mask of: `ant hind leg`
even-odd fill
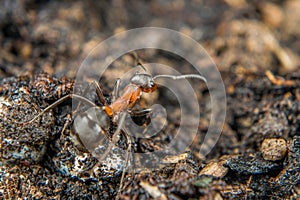
[[[43,110],[37,115],[32,119],[26,122],[19,122],[15,121],[15,123],[19,124],[23,124],[24,125],[29,124],[35,121],[36,120],[51,109],[57,106],[62,103],[68,99],[75,98],[88,104],[92,106],[96,106],[95,104],[88,99],[79,95],[73,94],[69,94],[59,99],[47,107]]]

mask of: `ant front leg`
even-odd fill
[[[129,110],[127,111],[130,115],[131,119],[135,122],[134,123],[140,126],[147,125],[151,122],[150,114],[152,113],[152,109],[150,108],[146,108],[148,109],[133,110]]]
[[[126,121],[127,128],[128,130],[126,131],[130,132],[137,137],[150,137],[156,134],[163,129],[167,122],[167,114],[165,109],[160,105],[154,105],[150,108],[138,110],[129,110],[130,116],[132,121]]]
[[[134,110],[129,110],[127,111],[130,115],[134,117],[143,116],[148,114],[152,112],[152,109],[150,108],[146,108],[148,109]]]

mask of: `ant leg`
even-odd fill
[[[153,81],[154,80],[158,78],[170,78],[174,80],[185,79],[190,78],[199,79],[205,82],[206,84],[207,82],[206,78],[200,75],[196,74],[192,74],[178,75],[166,75],[160,74],[162,75],[157,75],[153,77]]]
[[[113,103],[119,96],[119,90],[120,84],[120,80],[119,78],[116,82],[113,92],[112,101]]]
[[[134,51],[129,54],[134,58],[135,64],[135,65],[139,65],[137,64],[140,63],[140,60],[136,52]]]
[[[101,160],[105,158],[111,150],[114,144],[115,146],[120,136],[121,130],[125,120],[126,116],[127,113],[125,112],[123,113],[122,114],[121,119],[119,121],[117,129],[113,135],[112,137],[112,141],[109,144],[103,155],[102,155],[100,159],[101,159]]]
[[[152,113],[152,109],[150,108],[146,109],[136,110],[128,110],[129,115],[130,113],[131,120],[135,120],[132,118],[139,117],[144,117],[141,124],[136,122],[133,122],[139,126],[145,126],[149,125],[150,121],[151,123],[151,118],[149,114]]]
[[[93,83],[89,83],[88,85],[84,90],[82,95],[80,96],[86,96],[86,94],[91,86],[92,84]],[[80,106],[82,102],[79,102],[76,108],[73,113],[73,115],[77,115],[75,114],[77,113]]]
[[[125,162],[123,168],[121,177],[120,182],[119,188],[118,191],[116,198],[118,200],[124,183],[125,173],[126,169],[128,165],[129,159],[130,154],[132,145],[132,141],[131,137],[127,134],[125,134],[127,142],[128,142],[128,145],[126,153]]]
[[[95,81],[93,81],[89,84],[87,88],[85,88],[83,95],[85,95],[88,90],[91,86],[92,84],[95,87],[97,96],[98,96],[98,98],[102,105],[107,106],[107,103],[102,92],[102,90],[99,83],[94,80]],[[74,112],[75,113],[76,113],[79,107],[81,102],[80,101],[77,107]]]
[[[147,134],[147,137],[152,137],[154,133],[155,134],[162,130],[168,120],[167,119],[167,115],[166,111],[163,107],[156,105],[154,105],[150,108],[138,110],[129,110],[130,116],[133,123],[131,123],[130,130],[127,130],[127,132],[132,131],[133,134],[140,134],[144,135]],[[138,135],[135,136],[139,137]]]
[[[111,142],[105,151],[102,157],[101,156],[101,160],[105,158],[111,150],[114,144],[115,146],[116,144],[118,139],[119,139],[122,128],[123,125],[127,114],[125,111],[123,114],[122,112],[121,118],[119,121],[119,123],[117,129],[114,134]],[[120,183],[119,188],[116,199],[119,199],[120,190],[122,189],[123,185],[123,183],[125,175],[125,170],[127,167],[128,162],[129,158],[129,152],[131,151],[132,141],[129,135],[127,134],[125,134],[128,145],[125,160],[121,177],[121,179]]]
[[[138,68],[139,67],[146,72],[147,72],[147,70],[139,61],[137,64]]]
[[[62,103],[68,99],[75,98],[86,103],[91,105],[92,106],[96,106],[96,104],[95,104],[88,99],[79,95],[74,94],[70,94],[68,95],[67,95],[61,98],[47,107],[39,113],[39,114],[29,121],[25,122],[17,122],[15,123],[22,124],[29,124],[33,122],[44,114],[51,109]]]
[[[143,116],[148,114],[152,112],[152,109],[150,108],[146,108],[148,109],[134,110],[128,110],[127,112],[132,116]]]
[[[138,56],[136,52],[133,52],[129,54],[135,59],[135,65],[139,67],[144,71],[147,72],[147,70],[142,64],[141,60]]]
[[[67,117],[66,121],[61,132],[61,135],[64,135],[64,133],[68,125],[71,123],[72,119],[71,114],[68,114]]]
[[[99,83],[94,80],[92,83],[94,86],[96,90],[96,92],[100,102],[101,102],[102,105],[107,106],[107,103],[105,99],[101,88]]]

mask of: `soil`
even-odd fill
[[[237,1],[233,0],[187,1],[91,1],[48,1],[42,0],[10,1],[0,1],[0,134],[1,156],[0,165],[0,199],[113,199],[117,197],[123,199],[300,199],[300,12],[300,2],[296,0],[278,1]],[[216,64],[223,78],[227,99],[226,121],[223,126],[222,134],[212,151],[204,156],[199,153],[202,137],[197,138],[192,145],[185,153],[168,158],[167,165],[153,171],[142,170],[126,173],[122,190],[118,193],[119,186],[124,164],[121,157],[115,156],[113,161],[104,160],[100,162],[84,146],[74,131],[71,100],[67,100],[43,113],[33,122],[27,123],[55,101],[73,92],[75,75],[81,62],[98,43],[118,32],[143,26],[159,26],[179,31],[197,40],[205,49]],[[142,99],[141,106],[145,107],[157,100],[168,105],[167,110],[170,118],[163,132],[150,139],[133,139],[132,151],[145,152],[158,150],[170,139],[178,128],[178,117],[180,110],[174,96],[164,88],[160,88],[157,92]],[[116,78],[136,63],[131,55],[125,55],[113,63],[101,83],[106,100],[110,101]],[[166,64],[179,70],[184,68],[184,73],[192,73],[190,66],[184,59],[162,51],[142,50],[136,52],[143,62],[156,62]],[[202,113],[199,128],[200,135],[208,130],[210,119],[210,96],[205,84],[193,80]],[[123,134],[120,139],[119,145],[125,149],[128,145]],[[147,121],[143,115],[133,120],[142,124]],[[109,138],[117,127],[111,123]],[[89,83],[80,83],[82,90]]]

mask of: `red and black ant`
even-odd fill
[[[157,75],[153,77],[149,74],[145,73],[135,73],[131,78],[129,84],[124,89],[121,96],[118,96],[120,91],[119,90],[120,80],[117,81],[113,93],[112,103],[107,103],[102,92],[102,90],[98,82],[94,81],[92,83],[96,90],[97,96],[102,105],[103,106],[99,106],[85,97],[75,94],[70,94],[61,98],[46,108],[31,120],[25,123],[31,123],[40,117],[45,113],[59,104],[70,98],[75,98],[92,106],[93,110],[89,110],[82,114],[77,116],[74,121],[74,127],[77,134],[79,135],[80,139],[85,145],[88,149],[93,151],[97,145],[98,139],[104,139],[99,135],[103,134],[108,135],[107,132],[109,129],[109,119],[112,119],[113,124],[117,127],[113,135],[109,139],[111,142],[100,159],[104,159],[112,149],[113,145],[117,145],[121,133],[124,133],[127,141],[127,153],[126,155],[124,169],[126,169],[129,155],[132,147],[132,138],[122,129],[124,124],[125,118],[127,114],[137,116],[148,114],[152,109],[133,110],[134,107],[143,93],[152,93],[159,87],[155,81],[155,80],[161,78],[168,78],[176,80],[180,79],[195,78],[206,82],[206,79],[202,76],[195,74],[177,75],[179,76],[171,75]],[[122,187],[125,171],[123,169],[119,188],[119,192]],[[90,127],[91,121],[97,123],[98,128]],[[142,64],[138,63],[139,66],[146,71]],[[99,131],[101,133],[95,133],[95,131]],[[89,144],[93,148],[88,148]]]

